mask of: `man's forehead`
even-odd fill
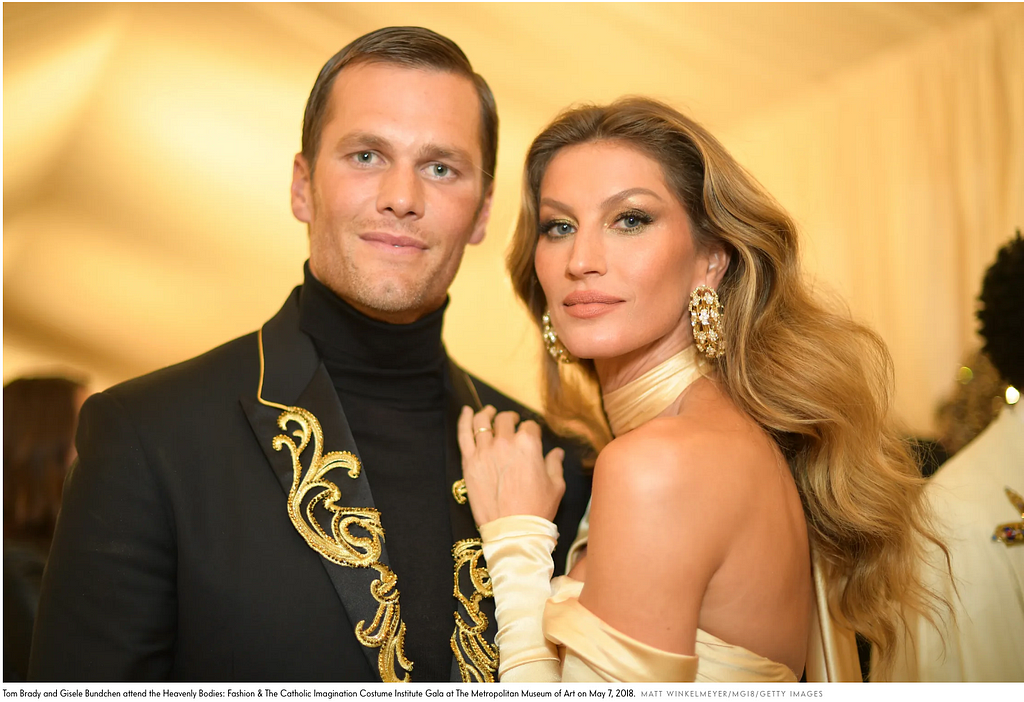
[[[447,111],[463,112],[458,107],[464,107],[466,115],[477,114],[479,102],[473,82],[467,77],[447,71],[385,63],[361,63],[354,66],[349,66],[338,73],[332,86],[330,100],[333,108],[357,113],[365,108],[378,109],[409,107],[430,110],[442,107]]]
[[[470,151],[479,160],[480,109],[475,87],[469,79],[454,73],[375,62],[352,65],[339,73],[332,88],[326,129],[334,132],[334,139],[366,138],[369,134],[394,144],[406,143],[420,147],[426,142],[453,149]]]

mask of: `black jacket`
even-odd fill
[[[295,474],[289,449],[274,437],[293,437],[298,423],[277,424],[283,412],[256,399],[261,366],[259,335],[254,332],[189,361],[125,383],[91,397],[83,407],[77,439],[79,457],[66,482],[63,505],[44,578],[28,676],[34,680],[377,681],[394,660],[370,645],[361,645],[353,630],[360,620],[368,630],[376,614],[387,609],[369,591],[382,570],[337,564],[315,551],[293,523],[286,506]],[[322,428],[324,447],[309,446],[300,456],[301,471],[308,469],[313,452],[349,451],[358,456],[339,398],[310,338],[299,329],[298,288],[262,331],[263,399],[308,410]],[[446,380],[448,395],[448,474],[453,483],[462,476],[454,423],[460,406],[480,402],[530,415],[523,407],[450,364]],[[566,494],[556,519],[561,535],[555,566],[560,565],[589,499],[590,481],[573,446],[566,446]],[[342,466],[324,476],[341,489],[338,504],[372,516],[373,499],[365,476],[350,477]],[[479,538],[468,506],[452,499],[449,506],[454,540]],[[456,613],[472,625],[464,602],[476,602],[467,569],[458,574],[466,599],[461,605],[453,595],[453,631]],[[482,598],[481,608],[490,642],[495,630],[492,599]],[[330,531],[330,515],[319,506],[315,510],[319,523]],[[461,669],[453,656],[452,680],[476,674]],[[555,445],[554,437],[545,433],[545,452]],[[366,538],[367,532],[356,526],[350,533]],[[388,565],[385,544],[378,563]]]

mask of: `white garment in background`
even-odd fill
[[[939,469],[926,486],[926,496],[934,511],[942,538],[950,549],[951,563],[959,594],[953,593],[939,549],[931,548],[925,574],[927,582],[951,602],[956,616],[955,626],[948,615],[943,617],[938,630],[921,617],[912,626],[916,647],[904,640],[891,679],[895,681],[1024,681],[1024,544],[1008,546],[991,539],[997,525],[1022,520],[1003,491],[1006,486],[1024,495],[1024,409],[1007,406],[983,432]]]

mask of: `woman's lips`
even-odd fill
[[[608,312],[624,301],[619,298],[595,291],[579,291],[569,294],[563,301],[563,306],[566,313],[574,318],[587,319],[599,316]]]

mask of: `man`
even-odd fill
[[[926,584],[945,598],[951,608],[937,611],[935,624],[919,616],[910,622],[910,629],[898,641],[896,665],[887,676],[890,681],[956,682],[1024,682],[1024,493],[1024,411],[1015,392],[1024,386],[1024,240],[1018,235],[1002,248],[983,278],[978,316],[984,352],[1004,382],[1000,390],[1007,402],[988,426],[940,468],[928,482],[925,493],[949,556],[931,544],[921,575]]]
[[[295,157],[291,197],[294,215],[309,225],[310,253],[304,283],[262,329],[177,366],[126,383],[91,398],[83,410],[78,438],[79,462],[70,475],[43,591],[29,671],[33,679],[110,680],[490,680],[496,677],[493,606],[479,540],[465,496],[456,436],[457,412],[466,404],[526,411],[449,362],[440,339],[447,292],[467,244],[483,240],[491,201],[498,121],[491,92],[454,42],[422,28],[387,28],[361,37],[333,57],[321,71],[306,106],[301,153]],[[565,461],[567,492],[558,519],[567,546],[586,505],[589,487],[572,452]]]

